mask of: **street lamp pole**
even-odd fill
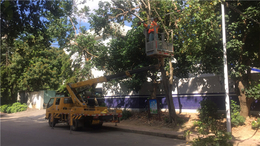
[[[223,47],[223,55],[224,71],[224,81],[225,95],[225,99],[226,115],[227,131],[231,133],[232,132],[231,128],[231,124],[230,109],[230,103],[229,92],[228,75],[227,58],[226,41],[226,37],[225,20],[225,10],[223,2],[221,3],[222,17],[222,31]]]

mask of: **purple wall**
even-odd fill
[[[200,103],[199,102],[205,98],[211,100],[217,104],[218,110],[225,110],[225,96],[223,93],[219,93],[215,94],[211,93],[212,94],[202,94],[204,95],[198,94],[178,94],[180,95],[173,94],[173,99],[174,105],[176,109],[179,109],[179,100],[182,105],[182,109],[192,109],[196,110],[200,107]],[[107,107],[116,108],[136,108],[143,109],[147,108],[148,102],[147,104],[147,99],[151,96],[147,95],[136,95],[128,96],[130,95],[126,95],[124,96],[106,96],[105,98],[105,102]],[[164,95],[156,95],[159,100],[161,104],[160,105],[161,108],[167,108],[167,104]],[[260,101],[255,101],[251,106],[251,110],[254,111],[260,111]],[[230,99],[237,101],[238,104],[239,102],[238,97],[234,94],[230,94]],[[125,98],[125,96],[129,97],[131,98]]]

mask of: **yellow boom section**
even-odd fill
[[[81,107],[86,107],[87,105],[87,104],[79,94],[83,91],[76,92],[78,91],[75,89],[82,87],[86,87],[94,85],[98,83],[106,82],[111,80],[113,79],[125,77],[131,77],[131,75],[137,73],[153,69],[157,69],[159,67],[156,65],[152,66],[150,66],[137,69],[129,71],[123,72],[113,75],[111,75],[103,77],[96,78],[85,81],[83,81],[76,83],[70,84],[69,82],[66,87],[68,91],[71,96],[73,102],[76,106]]]
[[[103,82],[107,82],[107,81],[106,77],[98,77],[100,78],[96,78],[85,81],[80,82],[72,84],[67,84],[66,87],[68,91],[71,96],[73,102],[76,106],[81,107],[86,107],[87,105],[87,103],[81,98],[79,97],[81,96],[77,95],[77,91],[74,89],[82,87],[91,86],[94,84]]]
[[[85,81],[80,82],[72,84],[71,85],[72,88],[77,88],[87,86],[92,86],[94,84],[103,82],[107,82],[107,81],[106,77],[98,77],[100,78],[96,78]]]

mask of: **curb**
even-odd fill
[[[128,132],[136,133],[140,134],[149,135],[161,137],[173,138],[175,139],[186,140],[186,138],[182,135],[175,135],[171,134],[159,133],[155,132],[143,131],[136,130],[124,129],[120,129],[120,130]]]
[[[137,130],[123,128],[117,127],[112,127],[118,130],[126,132],[135,133],[147,135],[162,137],[171,138],[183,140],[186,140],[186,137],[184,135],[178,134],[174,134],[162,133],[149,131]],[[110,127],[109,125],[108,127]]]

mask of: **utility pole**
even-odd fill
[[[222,17],[222,31],[223,47],[223,55],[224,71],[224,81],[225,95],[225,99],[226,115],[227,131],[227,132],[231,133],[232,132],[231,125],[230,108],[230,103],[229,92],[228,75],[227,58],[226,41],[226,37],[225,20],[225,10],[223,2],[221,3]]]

